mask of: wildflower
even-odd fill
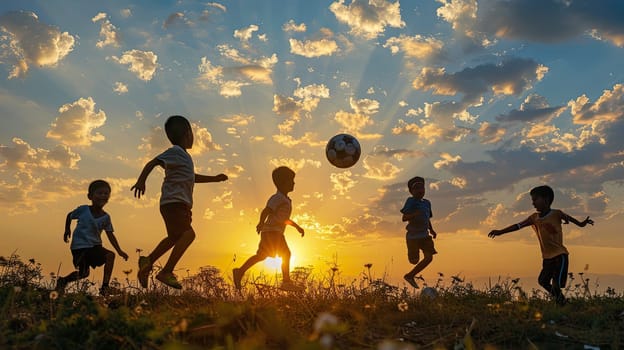
[[[542,314],[540,311],[536,311],[534,314],[534,318],[537,322],[538,321],[542,320],[543,315]]]
[[[519,282],[520,278],[514,278],[516,279],[512,279],[512,283],[517,284]]]
[[[143,310],[141,306],[139,305],[134,308],[134,312],[138,314],[142,313]]]
[[[315,333],[319,333],[325,330],[329,327],[334,326],[338,324],[338,318],[330,313],[326,312],[321,312],[318,316],[314,323],[314,331]]]
[[[401,301],[397,306],[399,310],[399,311],[404,312],[408,310],[408,306],[407,302],[403,301]]]
[[[136,253],[141,254],[141,253],[143,250],[139,248],[136,248]]]
[[[30,258],[29,260],[30,264],[35,264],[35,262],[36,262],[34,258]]]
[[[589,264],[586,264],[584,268],[584,271],[588,271],[589,267]]]
[[[440,277],[444,277],[444,274],[442,272],[438,272],[438,274]]]
[[[370,269],[372,267],[372,263],[368,263],[363,266],[366,267],[368,269]]]
[[[56,291],[51,291],[49,295],[50,300],[54,300],[58,299],[59,295],[60,294]]]
[[[127,276],[132,273],[133,270],[131,269],[127,270],[123,270],[122,272]]]
[[[338,271],[338,267],[334,266],[331,268],[331,271],[336,272]]]
[[[20,286],[14,286],[14,293],[20,293],[22,289]]]
[[[453,282],[458,283],[463,283],[461,282],[465,281],[458,276],[451,276],[451,277],[453,281]]]

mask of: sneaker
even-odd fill
[[[180,284],[173,273],[162,273],[162,272],[156,275],[156,279],[170,287],[176,289],[182,289],[182,285]]]
[[[280,287],[280,289],[281,289],[285,291],[298,292],[303,291],[306,289],[304,287],[294,283],[295,282],[289,281],[283,281]]]
[[[241,283],[242,275],[243,275],[240,270],[240,268],[235,268],[232,270],[233,276],[233,281],[236,289],[240,290],[241,288]]]
[[[60,294],[64,293],[68,282],[66,280],[64,277],[58,277],[57,282],[55,287],[55,291],[56,291]]]
[[[405,275],[404,276],[404,280],[414,288],[417,289],[419,289],[419,285],[416,282],[413,276],[407,274]]]
[[[148,283],[149,273],[151,272],[152,266],[150,259],[146,256],[140,256],[138,261],[139,269],[137,273],[137,277],[141,286],[144,288],[148,288]]]
[[[560,306],[563,306],[567,304],[567,299],[562,295],[556,298],[556,304]]]

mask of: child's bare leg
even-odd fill
[[[414,277],[423,270],[431,263],[433,258],[432,255],[425,255],[423,259],[414,266],[414,268],[405,276],[409,275],[413,278]]]
[[[109,283],[111,278],[114,265],[115,255],[113,252],[110,251],[106,253],[106,261],[104,265],[104,269],[103,276],[102,286],[108,286]]]
[[[249,268],[250,268],[257,263],[265,259],[264,258],[257,255],[253,255],[245,261],[245,262],[239,269],[241,277]]]
[[[190,245],[194,240],[196,235],[194,231],[191,229],[184,232],[177,241],[174,242],[173,248],[168,260],[163,268],[161,273],[173,273],[174,268]],[[152,256],[150,253],[150,259]]]
[[[281,270],[282,270],[283,281],[290,281],[289,271],[291,254],[289,250],[288,252],[284,252],[282,258]]]
[[[155,262],[157,260],[175,245],[176,241],[173,240],[169,237],[167,237],[162,240],[159,243],[154,249],[148,256],[151,263]]]

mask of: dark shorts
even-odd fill
[[[265,232],[261,232],[261,238],[256,255],[262,258],[273,257],[277,255],[283,258],[286,256],[290,256],[290,250],[285,239],[284,233],[279,231],[269,231]]]
[[[422,250],[425,256],[437,254],[437,252],[434,247],[433,237],[429,236],[424,238],[406,239],[406,241],[408,252],[408,259],[410,263],[415,264],[419,262],[420,258],[419,252]]]
[[[569,260],[567,254],[562,254],[555,257],[547,259],[543,259],[542,270],[539,275],[538,280],[541,284],[545,283],[546,284],[555,284],[560,288],[564,288],[566,284],[567,280]]]
[[[74,267],[81,271],[88,270],[90,266],[93,268],[104,265],[106,261],[106,255],[110,253],[114,253],[104,248],[100,245],[89,248],[84,248],[72,250],[73,261]]]
[[[175,240],[180,238],[184,232],[191,230],[192,213],[190,208],[185,203],[170,203],[160,206],[160,211],[166,226],[167,236]]]

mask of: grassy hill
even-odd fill
[[[66,293],[59,295],[41,274],[41,266],[33,260],[23,262],[16,256],[0,259],[0,348],[19,349],[379,349],[387,350],[428,349],[564,349],[584,348],[617,349],[624,346],[624,299],[622,293],[612,289],[598,295],[587,287],[568,291],[569,303],[559,307],[538,290],[525,291],[513,280],[500,280],[480,289],[453,276],[447,280],[443,276],[427,289],[399,288],[379,279],[373,280],[364,276],[347,284],[336,280],[332,270],[323,277],[314,277],[310,268],[296,268],[292,275],[307,291],[295,293],[282,291],[270,280],[260,277],[244,280],[243,293],[237,293],[216,268],[206,266],[198,274],[185,279],[183,292],[174,292],[151,282],[148,291],[137,289],[134,280],[117,281],[118,294],[106,297],[93,295],[94,285],[88,281],[71,285]]]

